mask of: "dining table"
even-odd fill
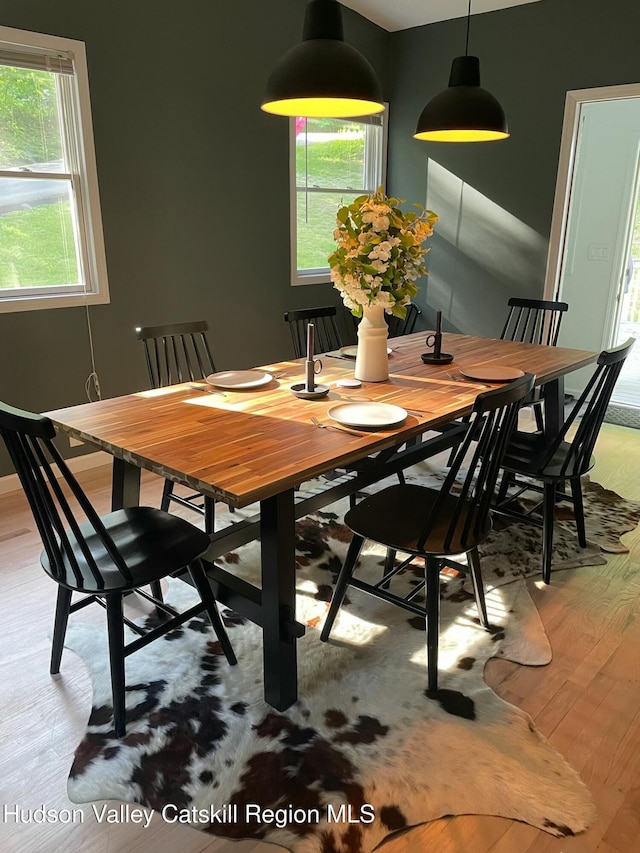
[[[442,335],[442,350],[454,356],[450,364],[425,364],[425,331],[389,340],[389,379],[378,382],[364,382],[358,387],[343,387],[339,381],[354,378],[354,359],[341,351],[320,355],[322,374],[315,378],[330,390],[323,398],[301,399],[290,390],[305,380],[305,359],[287,360],[255,368],[261,380],[243,388],[192,381],[46,412],[60,433],[112,454],[112,508],[138,504],[141,470],[148,470],[236,508],[255,508],[246,517],[213,533],[205,558],[211,584],[219,601],[259,625],[263,633],[264,699],[277,710],[285,710],[297,700],[297,642],[306,629],[295,617],[295,523],[298,519],[404,469],[418,461],[457,445],[462,439],[476,396],[499,383],[466,378],[465,371],[477,373],[477,366],[534,373],[545,402],[545,429],[554,435],[563,423],[564,376],[597,361],[596,352],[448,333]],[[334,416],[338,405],[372,403],[399,407],[407,414],[398,422],[380,427],[365,425],[347,432]],[[233,573],[233,565],[217,558],[256,539],[260,542],[261,582],[257,587]],[[299,485],[318,478],[319,487],[302,493]],[[344,474],[334,479],[320,477],[335,470]]]

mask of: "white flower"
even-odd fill
[[[374,219],[373,223],[373,227],[376,232],[380,232],[385,231],[389,228],[390,222],[389,217],[385,215],[380,215]]]
[[[381,261],[387,261],[390,259],[392,246],[390,240],[385,240],[373,248],[369,255],[370,260],[374,260],[378,259]]]

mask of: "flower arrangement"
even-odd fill
[[[358,197],[349,205],[340,206],[337,213],[337,227],[333,234],[338,246],[328,258],[334,287],[340,291],[346,307],[357,317],[362,317],[364,307],[383,306],[386,312],[404,319],[407,305],[418,289],[414,281],[426,273],[423,263],[428,249],[423,244],[433,233],[433,227],[439,218],[435,213],[418,204],[419,213],[411,212],[403,213],[397,206],[405,200],[387,197],[381,186],[375,193]]]

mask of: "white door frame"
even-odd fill
[[[573,180],[573,176],[581,110],[583,104],[593,102],[632,98],[640,98],[640,83],[567,91],[566,98],[554,203],[544,290],[544,298],[551,300],[558,297],[566,243],[566,232]]]

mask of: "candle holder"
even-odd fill
[[[427,336],[426,341],[426,346],[433,346],[433,353],[425,353],[421,354],[421,360],[427,364],[447,364],[453,362],[453,355],[448,353],[441,352],[442,339],[441,324],[441,311],[438,311],[436,317],[436,332]]]
[[[297,397],[301,399],[318,399],[327,395],[330,390],[330,385],[314,384],[314,389],[311,391],[307,390],[306,382],[301,382],[290,386],[290,391]]]
[[[307,327],[307,357],[305,361],[305,382],[293,384],[290,388],[291,392],[296,396],[303,399],[317,399],[324,396],[329,393],[330,387],[326,385],[315,384],[315,375],[322,371],[322,360],[314,358],[314,323],[309,323]]]

